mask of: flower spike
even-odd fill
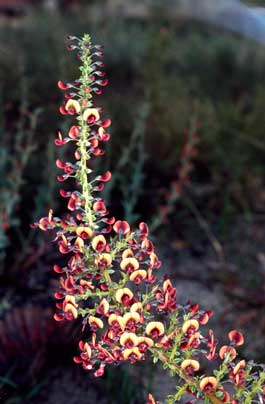
[[[57,158],[56,165],[60,172],[57,178],[59,182],[71,181],[67,190],[61,189],[60,194],[65,200],[69,212],[65,219],[54,216],[51,208],[48,214],[33,225],[44,231],[52,230],[56,235],[54,240],[65,263],[52,267],[60,276],[55,294],[57,313],[53,316],[56,321],[72,321],[82,316],[83,330],[90,329],[91,336],[79,342],[79,355],[74,357],[74,362],[82,366],[84,370],[92,370],[95,377],[103,376],[106,366],[125,362],[134,363],[153,357],[154,361],[161,360],[174,376],[178,376],[182,381],[175,396],[169,396],[168,402],[175,403],[185,394],[190,394],[192,403],[196,401],[217,404],[228,402],[235,404],[255,402],[265,402],[265,366],[248,363],[244,360],[234,362],[237,356],[236,347],[244,343],[243,335],[237,330],[230,331],[228,335],[229,342],[220,349],[212,329],[205,337],[201,330],[211,317],[211,310],[201,310],[197,303],[182,305],[178,302],[176,289],[168,277],[159,280],[158,273],[161,263],[155,251],[155,246],[149,238],[149,227],[142,221],[135,231],[126,221],[109,216],[106,203],[100,196],[103,187],[111,178],[110,171],[94,176],[92,161],[105,153],[101,143],[109,141],[110,135],[107,131],[111,124],[110,118],[105,117],[102,109],[94,104],[94,96],[101,93],[109,82],[101,69],[105,66],[100,59],[104,57],[101,46],[93,45],[88,34],[81,37],[69,36],[67,50],[76,51],[80,64],[80,77],[72,82],[58,80],[58,88],[65,93],[59,113],[72,120],[66,135],[59,131],[54,143],[61,147],[70,142],[74,148],[74,161],[68,163]],[[200,358],[219,361],[212,376],[200,375]],[[149,393],[148,404],[157,404],[153,396]],[[229,394],[224,387],[229,382]]]

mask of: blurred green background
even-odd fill
[[[54,161],[58,155],[71,159],[71,151],[55,149],[53,143],[57,130],[66,131],[71,121],[60,116],[57,110],[63,97],[57,87],[57,80],[72,80],[78,75],[78,62],[65,49],[67,34],[81,35],[86,32],[91,34],[94,43],[104,44],[107,76],[110,80],[109,86],[96,101],[112,119],[111,138],[106,158],[101,158],[95,169],[102,172],[110,168],[113,172],[113,181],[104,192],[113,213],[134,223],[143,219],[153,225],[153,235],[168,272],[179,282],[180,297],[188,299],[187,291],[198,297],[204,308],[217,308],[216,327],[220,329],[237,326],[256,335],[255,341],[250,337],[243,355],[264,361],[264,291],[265,257],[264,250],[265,190],[264,186],[265,116],[265,47],[241,36],[182,16],[172,18],[159,1],[147,2],[148,16],[143,12],[143,2],[124,2],[129,8],[120,7],[119,1],[98,0],[94,1],[76,1],[54,2],[0,1],[0,281],[0,402],[45,403],[53,402],[88,403],[97,399],[103,402],[138,403],[149,385],[155,384],[154,371],[144,368],[133,370],[123,369],[107,375],[107,381],[94,383],[91,378],[75,369],[71,362],[80,333],[79,327],[59,327],[52,319],[53,297],[56,281],[51,269],[53,263],[59,260],[51,242],[44,234],[30,228],[30,224],[46,214],[50,206],[60,215],[66,214],[66,205],[58,196],[57,171]],[[191,144],[190,136],[195,134],[196,144],[185,162],[185,151]],[[181,178],[179,168],[188,163],[188,180]],[[181,193],[172,196],[176,181],[181,182]],[[169,213],[166,219],[162,214],[167,208]],[[171,196],[171,207],[167,204]]]

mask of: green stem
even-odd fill
[[[85,108],[92,108],[91,95],[86,89],[91,85],[91,80],[89,76],[92,70],[90,66],[92,62],[89,46],[86,45],[90,43],[90,38],[88,35],[84,35],[82,43],[82,53],[81,60],[83,64],[80,69],[82,73],[80,79],[81,84],[80,88],[79,93],[80,100],[86,100],[86,106],[81,105],[81,114],[78,118],[81,128],[80,139],[78,143],[78,149],[80,153],[80,169],[78,175],[83,195],[85,202],[84,211],[85,209],[85,220],[90,228],[93,229],[95,228],[95,217],[93,213],[91,199],[92,201],[91,192],[92,186],[88,180],[88,175],[87,162],[91,158],[87,150],[89,136],[90,134],[90,129],[86,122],[82,119],[82,114]]]
[[[195,385],[194,380],[185,374],[182,370],[180,366],[169,360],[171,359],[167,357],[167,356],[157,349],[152,347],[151,351],[154,352],[161,362],[168,365],[169,370],[174,370],[175,374],[185,381],[188,386],[193,386]],[[217,397],[212,393],[206,395],[207,399],[213,404],[223,404],[223,401]]]

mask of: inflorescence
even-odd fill
[[[211,311],[201,310],[197,304],[189,303],[182,305],[178,303],[176,289],[169,278],[158,280],[157,273],[161,264],[149,235],[148,225],[143,222],[133,231],[128,223],[110,216],[104,200],[98,196],[111,176],[109,171],[101,175],[93,175],[92,165],[93,159],[104,154],[101,144],[111,138],[107,131],[111,123],[110,118],[102,118],[103,110],[93,105],[93,95],[100,94],[108,82],[102,69],[104,65],[102,47],[92,44],[89,36],[85,34],[82,39],[70,36],[67,50],[76,51],[81,63],[80,78],[70,83],[58,82],[59,88],[64,91],[64,101],[59,113],[76,119],[65,137],[60,131],[54,145],[61,147],[71,141],[75,148],[73,162],[56,161],[56,166],[63,171],[57,178],[61,182],[72,178],[78,189],[71,191],[60,190],[61,197],[68,199],[67,207],[70,212],[64,219],[54,216],[52,211],[33,225],[45,231],[52,230],[56,233],[55,239],[60,253],[65,255],[66,266],[54,265],[54,271],[60,275],[59,287],[55,294],[57,311],[53,318],[58,321],[70,321],[82,316],[83,330],[90,329],[90,338],[79,342],[80,354],[73,359],[86,370],[92,370],[96,377],[102,376],[107,365],[128,362],[132,364],[151,358],[154,362],[161,361],[177,380],[176,394],[168,396],[167,403],[173,403],[188,395],[188,404],[202,400],[206,403],[265,403],[265,367],[237,358],[237,347],[243,344],[244,338],[238,330],[229,331],[227,345],[219,347],[212,329],[204,336],[201,329],[212,315]],[[212,374],[204,375],[200,372],[202,358],[216,362],[216,367]],[[155,404],[154,398],[150,393],[148,403]]]

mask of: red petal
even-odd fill
[[[102,230],[102,233],[106,234],[111,232],[112,230],[112,226],[107,226],[106,228]]]
[[[57,313],[55,313],[53,317],[54,317],[54,320],[59,321],[63,321],[64,320],[64,316]]]
[[[63,138],[62,140],[60,139],[56,139],[55,138],[54,143],[56,146],[61,146],[65,144],[66,142]]]
[[[104,133],[101,140],[105,142],[109,140],[110,138],[110,134],[108,133]]]
[[[59,89],[64,90],[68,89],[69,88],[67,84],[63,83],[60,79],[57,84],[59,88]]]
[[[57,179],[60,183],[61,182],[65,181],[68,177],[68,175],[59,175],[58,177],[57,175]]]
[[[106,79],[104,80],[102,80],[98,81],[98,84],[104,87],[108,85],[108,80]]]
[[[108,171],[103,175],[98,177],[99,180],[105,182],[109,181],[111,178],[111,173],[112,172]]]
[[[95,378],[96,377],[100,377],[104,375],[104,373],[105,365],[100,365],[99,369],[94,373]]]
[[[111,225],[109,224],[114,224],[115,222],[115,217],[113,217],[109,218],[103,219],[103,223],[104,221],[105,223]]]
[[[57,159],[56,162],[56,166],[59,168],[64,169],[66,165],[64,165],[66,164],[61,161],[63,160]]]
[[[62,189],[59,191],[59,192],[61,196],[65,198],[70,196],[71,194],[71,192],[68,192]]]
[[[103,200],[102,200],[95,202],[93,205],[93,210],[96,212],[101,211],[106,212],[106,210],[105,201]]]
[[[58,299],[64,299],[65,297],[65,295],[64,294],[59,292],[55,292],[54,295],[55,298]]]
[[[63,115],[67,115],[68,113],[68,112],[62,105],[59,109],[59,112]]]
[[[100,156],[105,154],[105,151],[104,151],[100,149],[94,149],[96,150],[91,153],[95,156]]]
[[[94,191],[101,192],[104,188],[104,184],[102,183],[99,184],[99,185],[93,188]]]
[[[78,364],[82,363],[84,361],[79,357],[75,356],[74,358],[73,356],[73,361]]]
[[[106,128],[110,126],[111,124],[111,119],[107,119],[103,121],[102,121],[100,125],[104,128]]]
[[[81,339],[79,342],[79,348],[80,350],[84,350],[84,345],[85,345],[83,341]]]
[[[72,126],[69,131],[69,133],[68,133],[70,138],[75,139],[77,138],[80,133],[80,127],[78,126]]]
[[[59,249],[60,253],[65,254],[67,254],[69,252],[69,248],[65,245],[61,243],[60,245],[59,243]]]
[[[74,211],[76,207],[76,203],[74,199],[70,198],[67,206],[69,210]]]
[[[53,268],[56,273],[64,273],[64,272],[58,265],[54,265]]]

